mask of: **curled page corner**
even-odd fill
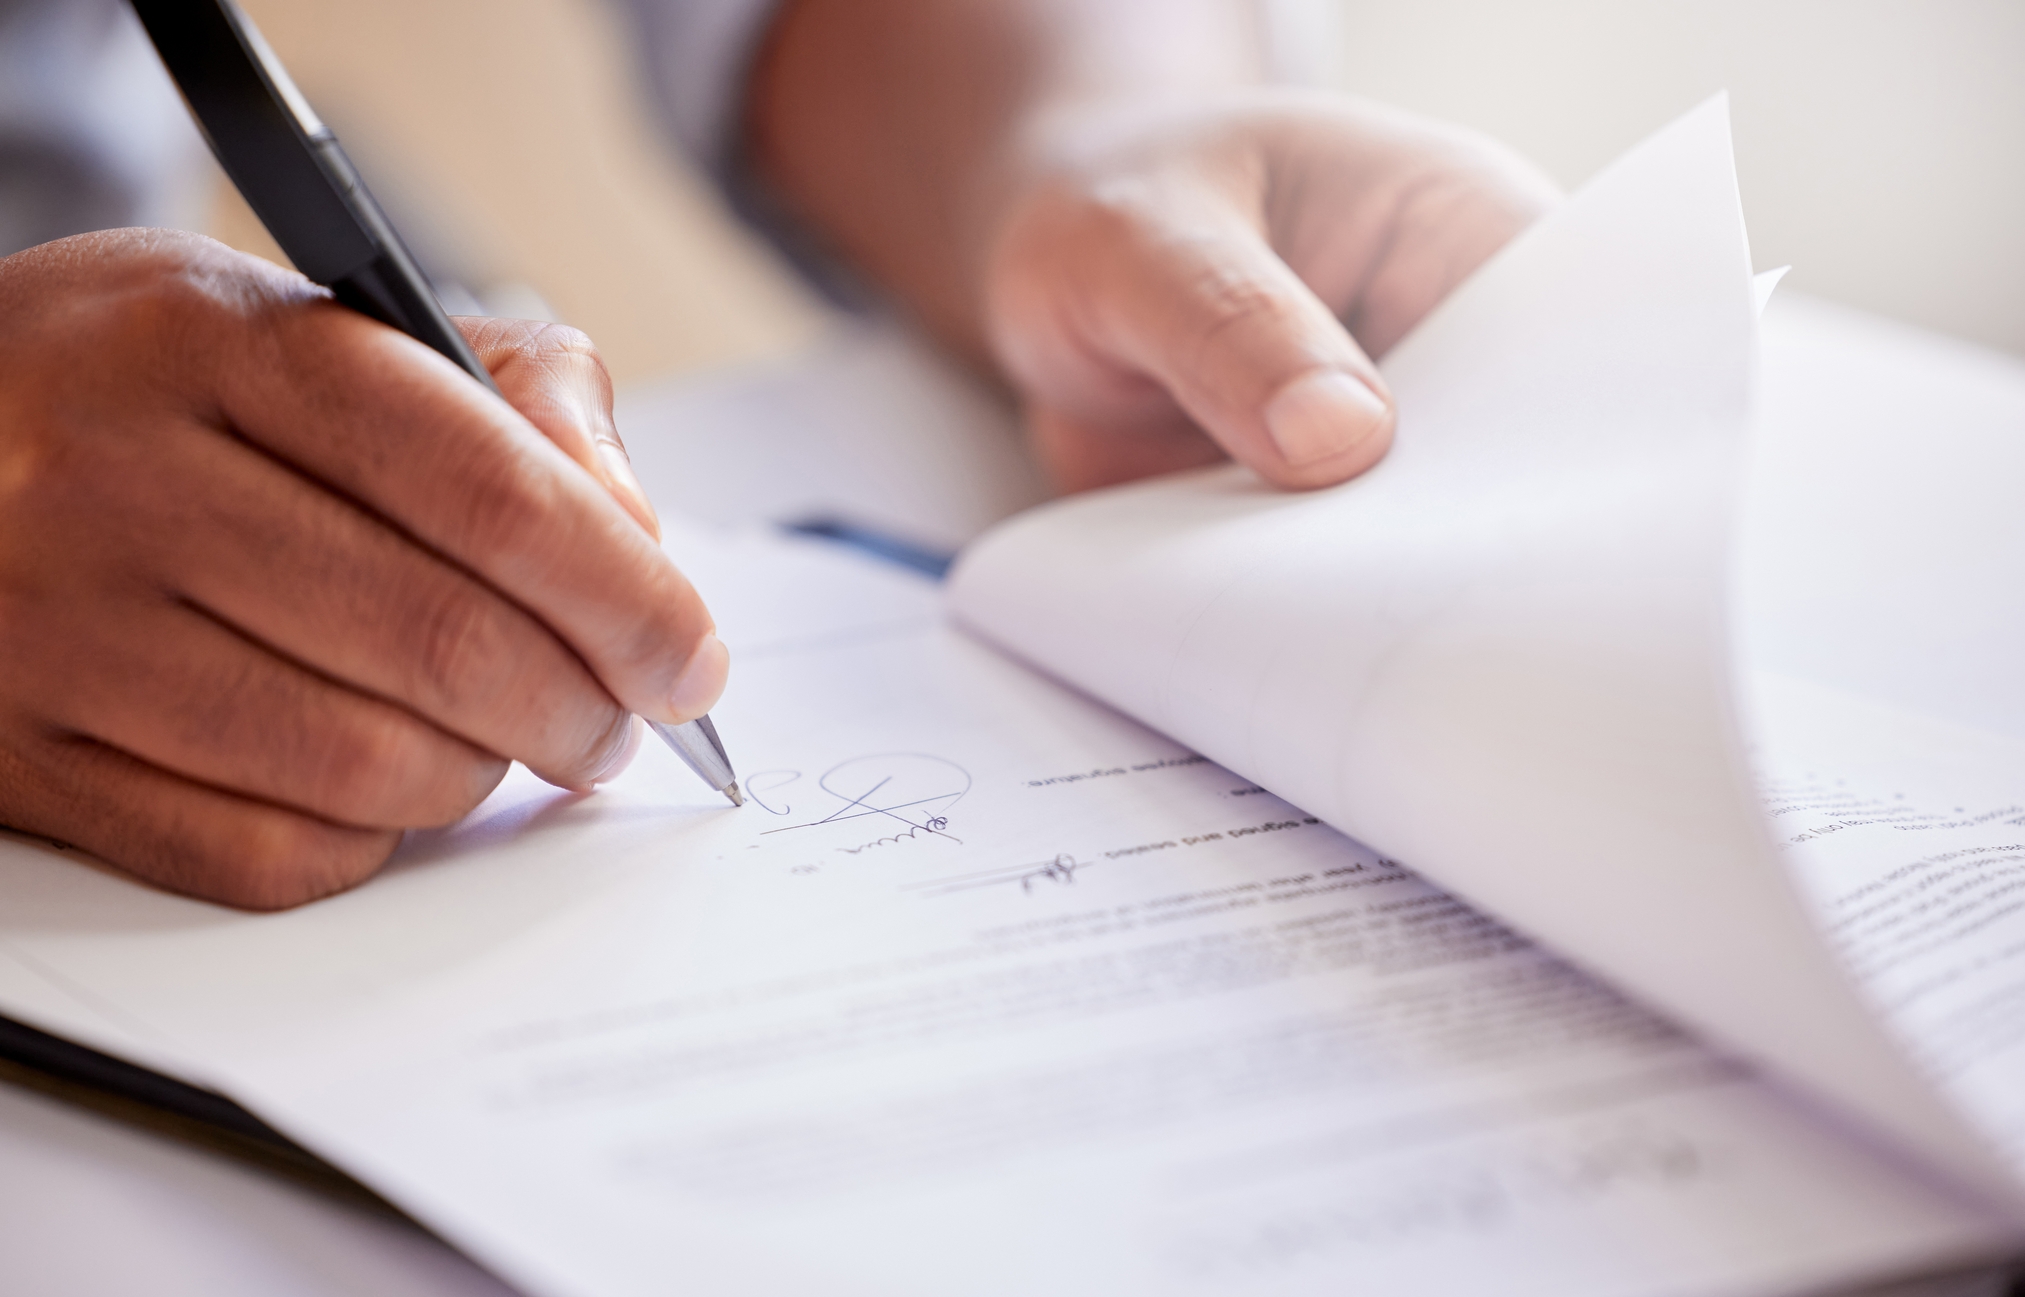
[[[1761,316],[1769,303],[1777,286],[1792,268],[1789,264],[1754,274],[1751,281],[1757,314]]]
[[[961,556],[950,586],[953,611],[978,633],[1281,796],[1809,1089],[2001,1202],[2025,1200],[2007,1167],[1922,1076],[1867,1007],[1773,850],[1750,779],[1732,691],[1728,553],[1753,399],[1757,311],[1723,96],[1714,97],[1654,134],[1496,255],[1393,350],[1383,367],[1401,410],[1397,444],[1386,461],[1357,481],[1309,495],[1278,495],[1233,466],[1058,501],[1000,526]]]

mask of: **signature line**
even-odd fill
[[[768,830],[764,830],[763,835],[790,831],[879,814],[891,815],[905,823],[913,823],[893,813],[914,806],[947,799],[961,794],[941,794],[888,808],[866,808],[849,815],[841,813],[859,802],[849,802],[837,812],[822,820]],[[863,796],[871,796],[870,791]]]
[[[865,793],[847,801],[845,805],[822,820],[805,825],[787,827],[808,827],[875,814],[884,814],[917,831],[924,830],[962,845],[961,840],[935,827],[932,817],[928,823],[918,823],[897,813],[899,808],[878,808],[866,806],[864,801],[892,780],[890,775],[883,778]],[[853,806],[865,807],[858,815],[845,815],[844,812]],[[928,798],[920,801],[933,801],[939,798]],[[786,829],[764,831],[770,833]],[[905,805],[917,805],[919,801]]]

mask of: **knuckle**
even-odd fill
[[[1199,268],[1193,282],[1194,296],[1201,308],[1196,346],[1205,352],[1237,334],[1259,331],[1277,331],[1297,321],[1301,305],[1280,289],[1234,270],[1212,264]]]
[[[57,346],[73,346],[88,340],[93,351],[123,355],[135,361],[134,373],[149,376],[160,391],[189,391],[191,375],[215,373],[222,359],[278,346],[284,320],[328,295],[301,275],[198,234],[169,230],[116,230],[76,236],[33,251],[42,255],[23,285]]]
[[[604,361],[588,334],[574,327],[542,320],[465,317],[456,321],[469,344],[502,386],[508,388],[531,383],[536,385],[562,377],[592,376],[598,381],[610,381]]]
[[[1513,169],[1531,169],[1521,154],[1492,135],[1476,128],[1446,124],[1436,128],[1449,165],[1458,169],[1498,172]]]
[[[346,824],[383,828],[436,827],[454,822],[479,804],[504,775],[509,762],[467,745],[389,707],[383,715],[372,716],[360,723],[341,727],[326,741],[316,782],[321,810]]]
[[[406,744],[392,721],[376,717],[361,722],[331,726],[312,740],[318,748],[313,765],[312,785],[318,808],[348,823],[371,824],[399,821],[398,804],[414,773],[408,769]]]
[[[505,342],[506,364],[512,367],[523,367],[534,374],[546,377],[589,375],[601,380],[607,377],[604,361],[588,334],[571,326],[550,322],[522,321]]]
[[[1549,178],[1515,149],[1485,134],[1462,127],[1443,127],[1423,156],[1419,183],[1407,187],[1408,200],[1447,208],[1503,228],[1506,238],[1557,202],[1558,190]]]
[[[265,912],[290,908],[350,888],[379,870],[401,840],[399,831],[346,828],[273,807],[242,803],[220,820],[201,815],[173,820],[151,832],[132,851],[118,853],[131,871],[172,891],[240,909]]]
[[[1066,206],[1078,222],[1097,232],[1124,237],[1140,237],[1156,224],[1160,204],[1153,185],[1144,177],[1135,173],[1109,175],[1081,182],[1059,177],[1047,192],[1047,199],[1054,204]]]
[[[308,281],[252,256],[234,251],[205,237],[164,231],[160,239],[149,242],[129,264],[122,295],[126,324],[144,336],[186,340],[222,321],[255,325],[264,317],[322,295]]]
[[[533,334],[531,344],[541,356],[588,360],[602,368],[603,361],[589,335],[580,329],[560,323],[544,322]]]
[[[475,683],[491,678],[491,667],[502,658],[505,638],[494,608],[468,590],[454,587],[425,598],[416,624],[400,637],[412,649],[406,661],[409,675],[407,696],[414,698],[426,711],[461,711],[475,700],[470,697]]]
[[[549,323],[543,325],[536,336],[535,342],[541,349],[541,363],[544,372],[557,382],[576,388],[588,400],[609,402],[613,382],[604,359],[589,336],[580,330],[565,325]]]
[[[1106,266],[1129,266],[1162,255],[1162,250],[1184,236],[1174,220],[1162,216],[1160,199],[1138,177],[1122,177],[1084,188],[1058,190],[1045,204],[1052,216],[1042,221],[1037,232],[1054,257],[1066,249],[1080,254],[1071,259],[1090,272]]]
[[[487,453],[470,455],[460,469],[458,498],[452,511],[459,534],[453,552],[493,556],[494,563],[515,570],[525,565],[529,576],[547,572],[549,564],[568,563],[576,537],[572,532],[567,497],[555,474],[531,457],[490,447]]]
[[[0,528],[21,533],[18,539],[25,544],[34,538],[34,532],[23,525],[40,511],[40,506],[72,479],[91,476],[73,473],[78,448],[58,433],[43,411],[20,411],[14,402],[7,402],[5,435],[0,437]],[[10,544],[7,553],[23,552]]]
[[[290,908],[349,889],[379,871],[400,841],[399,831],[347,829],[280,812],[266,812],[245,817],[203,862],[189,862],[199,870],[200,886],[187,889],[238,909],[267,912]]]
[[[453,730],[463,728],[456,718],[484,717],[487,742],[526,760],[553,763],[550,768],[565,774],[588,776],[598,773],[626,732],[627,714],[599,690],[572,653],[542,628],[506,606],[463,590],[453,590],[427,603],[415,632],[403,638],[415,647],[406,660],[409,675],[403,696],[425,715],[445,717]]]
[[[312,778],[318,809],[345,823],[379,827],[413,827],[427,819],[442,782],[439,759],[417,722],[396,716],[390,710],[331,727],[322,736]]]

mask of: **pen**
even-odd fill
[[[432,288],[327,126],[318,118],[254,26],[232,0],[131,0],[134,9],[222,167],[299,272],[330,289],[338,302],[412,336],[442,354],[496,394],[498,388],[437,301]],[[679,725],[648,723],[691,769],[738,807],[744,800],[723,744],[707,715]]]

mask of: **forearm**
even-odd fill
[[[844,258],[905,303],[950,344],[981,357],[980,284],[990,237],[1011,195],[1052,145],[1051,119],[1118,101],[1175,99],[1253,83],[1262,75],[1262,39],[1255,6],[1241,0],[788,0],[756,65],[745,119],[752,156],[766,182]]]

